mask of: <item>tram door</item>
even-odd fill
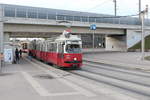
[[[58,46],[58,58],[57,63],[60,67],[62,65],[64,60],[63,61],[64,55],[64,43],[59,43]]]

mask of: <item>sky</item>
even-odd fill
[[[13,4],[27,6],[39,7],[48,8],[61,9],[68,10],[79,11],[86,12],[90,12],[104,14],[109,14],[114,15],[114,4],[113,0],[0,0],[0,4]],[[134,15],[138,14],[139,9],[138,11],[139,3],[138,5],[139,0],[116,0],[117,2],[117,15],[119,16]],[[150,7],[150,0],[141,0],[142,4],[142,10],[146,9],[145,8],[145,6],[147,3]]]
[[[5,4],[12,4],[28,6],[39,7],[50,8],[59,9],[70,10],[77,11],[88,12],[99,13],[106,14],[110,14],[114,15],[114,4],[113,0],[0,0],[0,3]],[[117,15],[121,16],[122,15],[133,15],[138,14],[138,4],[139,0],[116,0],[117,2]],[[142,2],[142,10],[144,9],[146,4],[148,4],[150,7],[150,0],[141,0]]]

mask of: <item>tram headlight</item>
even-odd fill
[[[74,58],[75,62],[77,59],[78,58]]]

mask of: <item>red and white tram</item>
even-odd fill
[[[73,67],[80,68],[82,65],[82,53],[81,49],[82,47],[82,43],[81,38],[76,35],[66,34],[66,32],[64,32],[64,33],[54,40],[37,41],[32,41],[29,46],[30,49],[28,50],[31,52],[32,56],[36,57],[36,58],[48,63],[51,63],[60,67],[64,67],[66,68]]]

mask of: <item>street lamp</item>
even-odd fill
[[[145,41],[144,28],[144,24],[145,16],[148,12],[148,5],[146,5],[146,9],[145,10],[140,12],[141,24],[141,32],[142,30],[141,39],[141,49],[142,53],[141,60],[144,60],[145,52]]]

